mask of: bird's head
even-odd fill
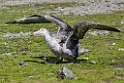
[[[33,34],[34,36],[39,35],[46,36],[44,35],[49,34],[49,31],[47,29],[43,28],[40,29],[40,30],[33,32]]]

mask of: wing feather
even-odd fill
[[[56,34],[67,35],[68,35],[71,30],[72,32],[72,29],[70,25],[66,23],[61,19],[60,18],[53,15],[48,14],[44,16],[46,17],[45,18],[50,21],[56,23],[54,24],[58,25],[59,29],[58,28],[58,33]]]
[[[66,47],[70,49],[72,49],[78,44],[79,40],[79,39],[83,39],[83,38],[85,34],[89,29],[94,29],[105,30],[119,32],[121,31],[117,29],[109,26],[103,25],[97,23],[89,22],[79,22],[75,24],[73,29],[73,33],[69,36],[66,42]]]
[[[79,22],[75,24],[74,27],[74,28],[73,32],[74,30],[73,34],[75,35],[80,39],[82,39],[87,31],[90,29],[95,29],[102,30],[106,30],[111,31],[120,32],[120,30],[116,29],[116,28],[105,25],[100,24],[92,22]]]
[[[30,16],[13,21],[7,22],[5,23],[8,24],[16,24],[16,23],[20,24],[24,24],[37,23],[50,23],[52,21],[45,20],[47,19],[43,16],[39,15],[32,15]]]

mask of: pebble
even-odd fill
[[[81,60],[86,61],[88,61],[89,58],[87,57],[85,57]]]
[[[96,64],[96,61],[93,60],[89,63],[93,64]]]
[[[27,53],[28,52],[24,51],[23,50],[22,55],[27,55]]]
[[[16,52],[9,52],[11,53],[7,53],[1,54],[4,56],[12,56],[12,55],[16,56]]]
[[[29,76],[29,78],[34,78],[34,76]]]
[[[113,69],[115,70],[121,70],[122,68],[117,67],[115,68]]]
[[[124,24],[124,21],[121,21],[121,24]]]
[[[24,61],[22,61],[18,64],[21,66],[27,66],[28,64]]]
[[[124,48],[118,48],[118,51],[124,51]]]
[[[116,45],[116,43],[112,43],[112,45]]]
[[[109,48],[109,50],[113,50],[114,46],[109,46],[108,50]]]
[[[50,76],[56,75],[53,73],[48,73],[49,77]]]

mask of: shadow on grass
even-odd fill
[[[30,57],[36,59],[41,59],[41,61],[33,60],[23,60],[26,62],[31,62],[41,64],[45,64],[45,62],[44,58],[46,58],[48,63],[51,64],[55,64],[56,61],[58,61],[60,60],[56,57],[48,57],[40,56],[36,56],[34,57]],[[68,63],[72,63],[74,62],[64,61],[66,60],[62,61],[56,64],[64,64]],[[87,61],[81,59],[77,59],[76,62],[73,63],[87,62]]]

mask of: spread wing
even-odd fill
[[[58,25],[58,30],[57,34],[62,35],[68,36],[69,32],[73,30],[72,29],[70,25],[64,22],[64,21],[57,17],[53,15],[48,14],[44,16],[46,19],[50,21],[56,23],[54,24]]]
[[[79,41],[79,39],[83,39],[83,38],[85,34],[89,29],[94,29],[105,30],[119,32],[121,31],[117,29],[109,26],[103,25],[97,23],[89,22],[79,22],[75,24],[74,27],[73,31],[70,35],[68,39],[68,41],[66,41],[67,45],[66,43],[67,48],[74,48],[76,44],[77,45]]]
[[[32,15],[24,18],[22,18],[18,20],[7,22],[5,23],[8,24],[16,24],[16,23],[20,24],[24,24],[37,23],[50,23],[51,21],[46,20],[44,16],[36,15]]]
[[[112,27],[100,24],[92,22],[79,22],[75,24],[74,27],[74,33],[72,34],[76,35],[79,39],[82,39],[87,31],[90,29],[94,29],[105,30],[112,31],[119,32],[121,31],[117,29]]]
[[[31,15],[33,16],[28,16],[28,17],[17,20],[18,23],[22,23],[26,24],[33,23],[50,23],[50,21],[46,20],[44,16],[36,15]]]
[[[43,16],[35,14],[35,15],[28,16],[27,18],[30,17],[43,17]]]

